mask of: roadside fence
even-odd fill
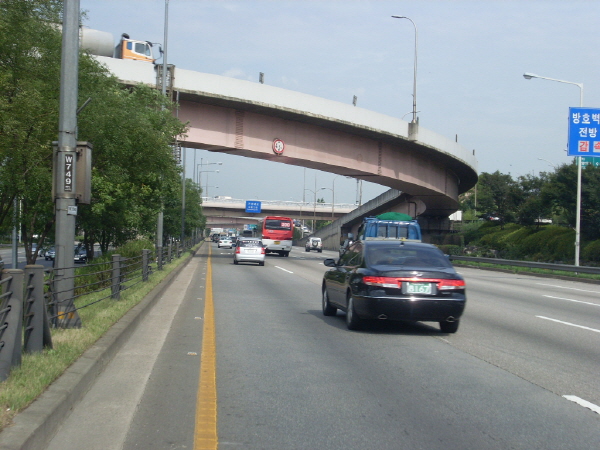
[[[158,271],[198,243],[202,239],[187,239],[183,242],[170,242],[164,247],[158,247],[153,251],[144,248],[140,254],[128,258],[114,253],[109,261],[87,264],[73,270],[74,289],[69,292],[56,291],[55,275],[63,271],[58,268],[46,269],[41,265],[29,265],[22,269],[3,269],[0,276],[0,382],[5,380],[9,375],[12,367],[20,365],[22,352],[40,352],[45,348],[52,348],[51,328],[81,328],[81,321],[77,311],[108,299],[119,301],[122,292],[148,280],[155,262]],[[81,297],[100,292],[100,298],[96,295],[93,300],[85,303]]]

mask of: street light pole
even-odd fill
[[[580,259],[580,243],[581,221],[581,201],[582,179],[582,164],[581,157],[577,155],[577,189],[576,212],[576,226],[575,249],[575,260],[574,265],[579,267]],[[522,76],[528,80],[536,78],[559,82],[567,84],[576,85],[580,90],[580,107],[583,107],[583,84],[557,79],[545,77],[530,73],[526,73]]]
[[[211,171],[204,171],[200,170],[199,172],[198,170],[198,185],[201,189],[202,187],[202,186],[200,182],[201,181],[200,176],[201,173],[217,173],[221,172],[219,170]],[[206,189],[208,186],[208,176],[207,174],[206,181]],[[206,191],[203,192],[206,194]]]
[[[334,217],[334,202],[335,194],[333,189],[332,188],[322,187],[321,190],[328,190],[332,191],[332,200],[331,217],[333,223]]]
[[[548,160],[542,158],[538,158],[538,160],[544,161],[548,163],[550,165],[556,170],[557,170],[557,166]]]
[[[417,103],[417,72],[418,50],[418,30],[416,25],[414,21],[408,17],[404,16],[399,16],[393,15],[392,18],[405,19],[409,20],[413,24],[415,33],[414,61],[413,91],[413,104],[412,119],[412,123],[416,123],[417,121],[416,117],[417,111],[416,107]]]
[[[186,149],[185,147],[181,150],[183,151],[182,160],[182,196],[181,219],[181,245],[183,245],[185,238],[185,227],[186,205],[186,178],[185,174],[186,160]]]
[[[200,158],[200,163],[196,164],[195,165],[194,179],[198,186],[202,187],[201,182],[199,175],[199,174],[203,172],[204,171],[198,171],[198,168],[207,165],[222,165],[222,162],[212,162],[214,163],[208,162],[204,163],[202,158]],[[218,170],[215,172],[219,172]]]
[[[303,190],[311,192],[314,194],[313,213],[313,217],[312,232],[313,234],[316,230],[316,213],[317,193],[321,190],[325,189],[327,188],[322,188],[313,190],[306,188]]]

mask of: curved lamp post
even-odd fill
[[[203,166],[210,165],[222,165],[222,162],[203,162],[203,158],[200,158],[200,163],[196,164],[195,172],[194,177],[194,182],[195,182],[199,185],[201,184],[199,179],[198,176],[198,168]]]
[[[316,229],[316,210],[317,196],[317,192],[318,192],[324,189],[325,188],[320,188],[315,190],[311,190],[311,189],[306,188],[303,190],[311,192],[314,194],[313,212],[313,216],[312,233],[315,233]]]
[[[579,267],[580,253],[580,242],[581,220],[581,198],[582,170],[581,157],[577,155],[577,189],[576,212],[576,226],[575,249],[575,260],[574,265]],[[557,79],[545,77],[530,73],[524,73],[523,77],[528,80],[536,78],[559,82],[567,84],[576,85],[580,90],[580,107],[583,107],[583,84]]]
[[[328,190],[332,191],[332,204],[331,213],[331,217],[332,223],[334,220],[334,209],[335,193],[334,189],[325,187],[322,187],[319,189],[324,190]]]
[[[409,20],[413,24],[415,32],[415,38],[414,61],[414,65],[413,88],[413,104],[412,119],[412,123],[417,123],[416,116],[417,112],[416,105],[417,105],[416,101],[417,97],[417,72],[418,50],[418,32],[417,27],[414,21],[408,17],[404,16],[399,16],[393,15],[392,18],[405,19]]]
[[[558,169],[557,166],[548,160],[541,158],[536,158],[539,160],[544,161],[548,163],[550,165],[556,170]]]

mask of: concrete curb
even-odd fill
[[[137,304],[128,312],[54,382],[50,385],[46,391],[27,408],[15,417],[12,426],[8,427],[0,433],[0,448],[4,450],[38,450],[44,448],[67,416],[75,404],[79,402],[90,388],[98,376],[135,330],[142,320],[168,288],[174,279],[195,255],[197,251],[189,256],[180,266],[176,268]]]

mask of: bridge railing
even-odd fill
[[[262,200],[256,199],[252,201],[256,201],[261,202],[262,207],[288,207],[291,209],[300,209],[310,211],[314,210],[321,211],[331,211],[332,207],[332,203],[311,202],[307,201],[279,200]],[[226,205],[244,207],[246,203],[247,199],[222,198],[208,197],[202,197],[202,201],[204,206]],[[358,207],[352,203],[334,203],[333,205],[334,211],[351,211]]]

